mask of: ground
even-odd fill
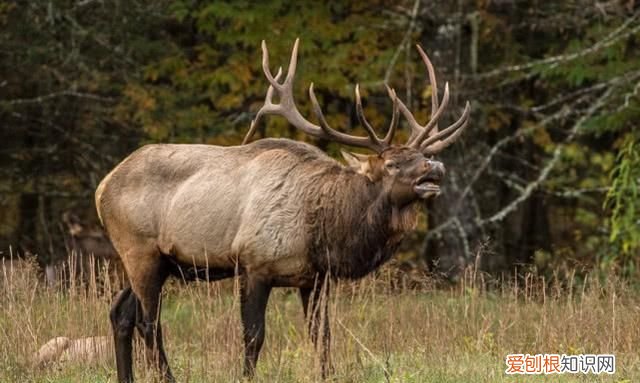
[[[408,281],[388,268],[361,281],[336,285],[330,302],[334,372],[329,382],[640,382],[640,325],[640,294],[621,280],[577,279],[549,282],[537,277],[520,279],[518,284],[505,282],[488,287],[474,272],[455,285],[436,287],[430,280]],[[55,336],[80,337],[111,334],[108,314],[110,299],[115,289],[108,285],[71,286],[46,288],[32,266],[23,264],[12,268],[6,263],[0,269],[0,382],[115,382],[115,369],[112,356],[91,365],[84,363],[67,363],[42,367],[32,366],[31,357],[43,343]],[[162,314],[167,352],[178,382],[222,382],[241,381],[242,353],[237,287],[233,280],[218,283],[193,283],[186,285],[172,280],[165,290]],[[311,382],[319,380],[317,357],[306,334],[299,298],[295,290],[276,289],[270,300],[267,316],[267,338],[259,361],[257,382]],[[617,370],[614,375],[507,376],[505,358],[509,353],[616,354]],[[137,354],[136,377],[142,382],[153,381],[153,374],[145,369],[142,353]]]

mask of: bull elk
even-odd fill
[[[174,381],[164,350],[159,314],[161,289],[167,277],[216,280],[239,276],[244,347],[244,374],[252,377],[265,334],[265,310],[272,287],[295,287],[299,289],[304,313],[309,322],[310,337],[319,349],[324,376],[329,358],[329,329],[325,306],[320,305],[328,292],[324,280],[362,277],[379,267],[391,257],[405,234],[415,227],[418,202],[438,194],[445,171],[443,164],[430,158],[457,140],[467,124],[470,110],[468,101],[461,117],[446,129],[438,130],[437,122],[449,100],[448,84],[439,104],[434,67],[419,45],[418,50],[427,68],[432,88],[432,115],[427,125],[420,125],[392,89],[386,88],[394,106],[390,126],[384,138],[379,138],[365,117],[358,86],[355,93],[357,116],[367,133],[366,137],[348,135],[331,128],[324,117],[311,85],[309,94],[319,125],[307,120],[297,109],[292,95],[299,45],[295,40],[286,77],[281,81],[282,69],[273,77],[269,67],[267,46],[262,42],[262,67],[269,84],[265,100],[241,146],[182,145],[162,144],[144,146],[126,158],[101,181],[95,196],[99,216],[124,264],[131,286],[115,296],[110,313],[114,334],[119,382],[132,382],[132,337],[135,326],[143,338],[146,351],[165,381]],[[260,118],[270,114],[284,116],[292,125],[311,136],[373,151],[373,156],[342,152],[348,166],[342,165],[314,146],[286,139],[267,138],[248,143]],[[401,112],[411,129],[410,139],[403,145],[392,145]],[[275,91],[280,103],[272,102]]]

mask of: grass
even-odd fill
[[[528,277],[517,285],[508,283],[495,284],[489,290],[472,271],[457,285],[437,289],[428,279],[410,281],[390,267],[362,281],[337,284],[330,302],[334,372],[329,381],[342,382],[640,382],[640,296],[622,281],[612,278],[606,281],[589,280],[578,285],[573,282],[546,282],[540,278]],[[80,337],[111,334],[108,314],[111,297],[116,290],[109,285],[98,288],[96,284],[46,288],[32,262],[5,262],[0,267],[0,382],[115,382],[115,367],[111,356],[95,364],[68,363],[39,367],[33,366],[32,357],[41,345],[55,336]],[[183,284],[172,280],[165,288],[162,316],[166,348],[173,371],[179,382],[241,382],[242,351],[237,286],[233,280],[221,282]],[[306,333],[298,295],[292,289],[276,289],[271,297],[267,315],[267,338],[259,361],[257,382],[312,382],[320,380],[316,355]],[[562,354],[611,353],[616,355],[616,375],[509,376],[505,374],[505,356],[510,353],[557,353]],[[136,377],[142,382],[153,382],[154,374],[145,368],[141,346],[137,345]]]

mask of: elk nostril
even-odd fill
[[[445,170],[443,165],[439,162],[432,161],[431,164],[431,168],[427,174],[427,177],[435,181],[439,181],[443,178],[445,174]]]

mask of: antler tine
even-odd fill
[[[420,132],[416,138],[412,141],[410,140],[407,145],[415,148],[419,148],[422,141],[426,138],[429,133],[437,123],[437,122],[448,103],[449,99],[449,90],[448,83],[445,83],[445,88],[442,102],[439,107],[431,117],[429,121],[426,126],[422,127]]]
[[[404,103],[400,98],[397,98],[397,101],[400,112],[404,115],[411,130],[410,136],[407,142],[407,144],[413,141],[420,133],[424,128],[420,125]]]
[[[429,156],[434,155],[438,153],[453,143],[459,137],[466,127],[468,125],[469,119],[470,106],[468,100],[465,106],[465,112],[461,118],[453,125],[460,123],[460,126],[448,137],[444,140],[436,142],[428,146],[421,151],[425,156]]]
[[[244,138],[242,143],[243,145],[249,142],[249,141],[255,133],[257,126],[257,124],[267,108],[272,108],[274,105],[272,99],[274,89],[273,85],[270,85],[267,90],[263,107],[259,110],[255,117],[251,122],[250,128]],[[282,74],[282,67],[279,67],[276,75],[273,82],[277,82],[280,78]]]
[[[399,114],[398,99],[395,90],[391,88],[386,84],[385,85],[389,96],[392,100],[393,104],[393,110],[392,119],[387,134],[383,140],[383,142],[386,146],[390,146],[391,144],[397,128],[399,120]]]
[[[421,149],[425,149],[430,145],[453,132],[454,132],[460,128],[460,126],[468,120],[470,110],[470,106],[468,102],[467,102],[464,109],[463,113],[459,119],[454,123],[445,129],[429,137],[421,143]]]
[[[293,83],[297,66],[297,59],[299,43],[299,38],[296,38],[292,51],[289,65],[287,75],[284,81],[284,83],[288,85]]]
[[[381,152],[384,148],[383,144],[372,131],[375,141],[371,136],[365,137],[360,137],[348,135],[335,130],[328,123],[325,118],[321,108],[313,90],[313,83],[311,83],[309,89],[309,94],[312,104],[313,110],[320,122],[320,126],[322,130],[328,137],[324,137],[335,140],[334,141],[343,143],[348,145],[365,147],[377,152]],[[366,140],[361,144],[362,140]]]
[[[333,128],[331,128],[326,119],[318,102],[313,89],[314,85],[312,82],[309,87],[309,96],[312,103],[312,108],[318,119],[320,123],[320,126],[325,133],[330,137],[335,137],[334,132],[337,133]]]
[[[262,64],[263,71],[267,79],[272,86],[279,90],[283,90],[283,85],[278,82],[277,79],[272,76],[269,66],[269,55],[267,46],[265,40],[262,40],[261,46],[263,55]]]
[[[304,118],[297,109],[293,95],[293,86],[297,64],[297,59],[299,43],[299,39],[296,39],[292,51],[286,78],[280,84],[281,69],[274,79],[269,68],[268,50],[265,41],[262,42],[262,51],[263,55],[262,64],[263,70],[267,79],[270,84],[264,104],[257,114],[244,141],[246,144],[255,131],[257,123],[263,114],[276,114],[284,117],[295,127],[312,136],[325,139],[330,139],[334,141],[348,145],[366,148],[378,152],[384,150],[383,143],[378,140],[373,140],[371,136],[367,137],[352,136],[332,129],[326,121],[313,91],[313,84],[311,84],[309,91],[314,110],[320,121],[320,127]],[[271,102],[274,89],[278,92],[279,100],[278,105]]]
[[[359,84],[356,84],[355,88],[356,108],[356,112],[358,119],[360,123],[365,129],[370,139],[378,145],[382,145],[381,140],[377,136],[373,128],[366,119],[363,109],[361,97],[359,89]]]
[[[442,131],[438,130],[438,121],[449,101],[449,88],[448,83],[445,83],[443,98],[441,104],[438,97],[437,82],[434,68],[428,56],[418,43],[416,47],[427,69],[428,74],[431,87],[432,102],[431,117],[428,123],[424,126],[420,125],[404,103],[399,98],[397,101],[399,110],[405,117],[411,129],[411,134],[406,145],[420,150],[426,155],[431,155],[440,151],[455,141],[466,127],[468,123],[470,112],[470,105],[467,101],[462,116],[454,123]]]
[[[430,84],[431,84],[431,90],[432,96],[431,98],[432,104],[431,110],[432,116],[438,108],[439,101],[438,98],[437,79],[435,75],[435,71],[433,66],[428,56],[421,46],[420,44],[416,44],[419,53],[427,69]],[[436,120],[434,127],[434,133],[438,133],[438,125]]]

